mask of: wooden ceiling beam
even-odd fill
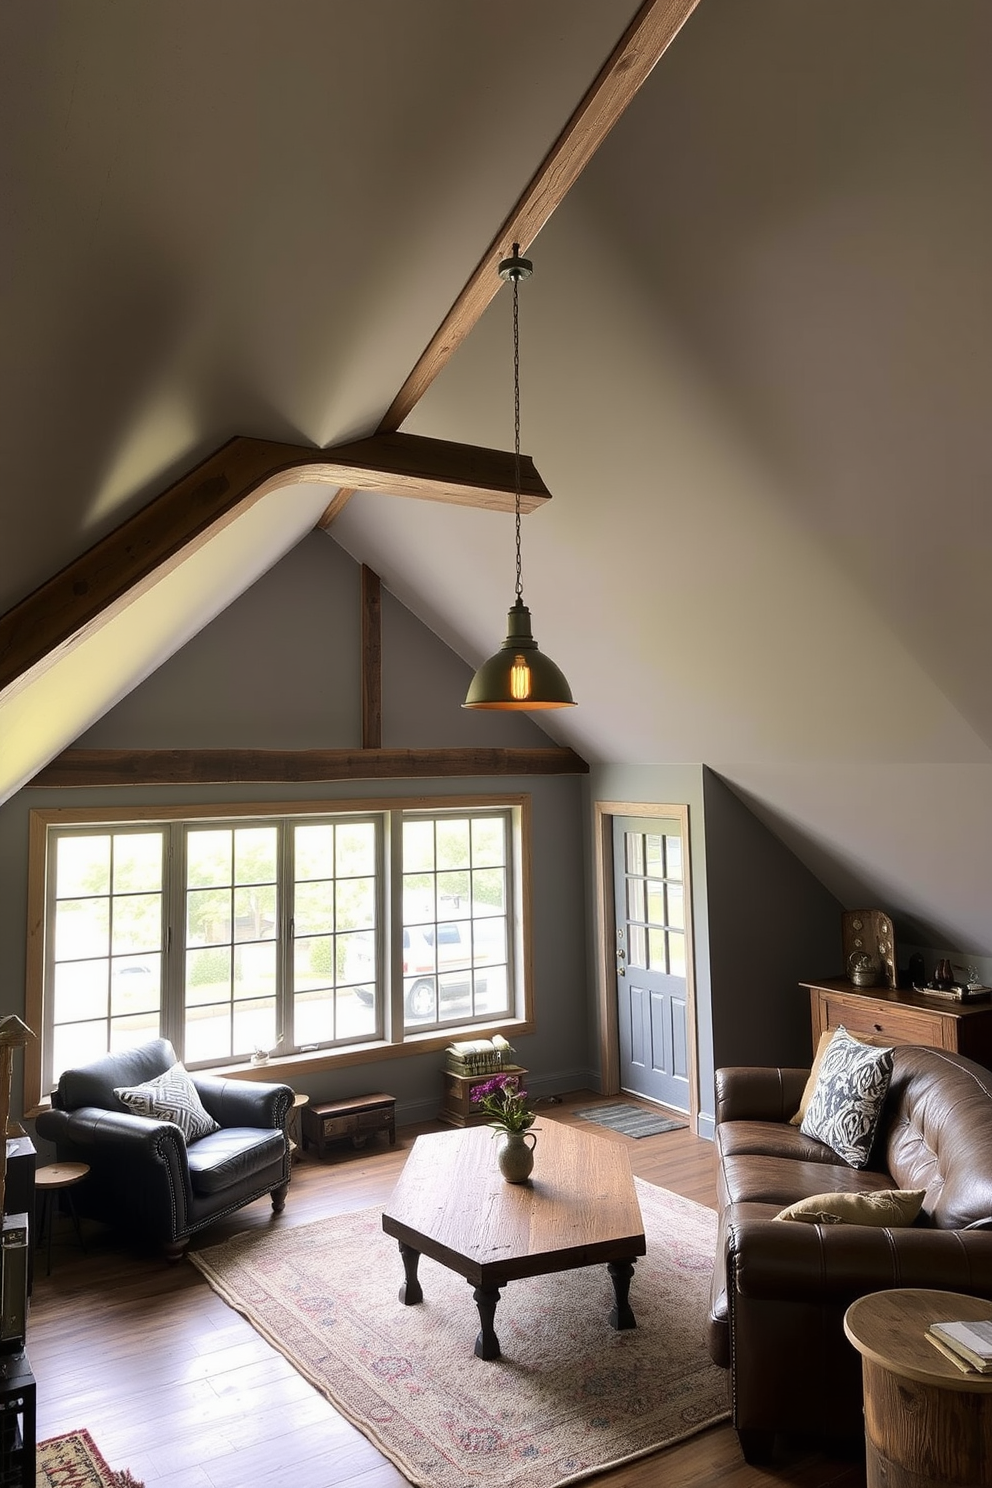
[[[345,780],[588,774],[589,764],[569,748],[471,748],[408,749],[268,750],[232,749],[197,750],[71,749],[60,754],[28,783],[26,790],[79,787],[269,783],[315,783]]]
[[[513,512],[515,504],[514,457],[509,453],[396,433],[323,450],[246,438],[234,438],[0,618],[0,699],[54,665],[61,655],[107,623],[126,606],[264,496],[303,482],[320,482],[339,487],[346,482],[389,494]],[[529,458],[521,456],[521,511],[531,511],[551,497]]]
[[[378,425],[378,435],[397,431],[448,361],[472,330],[502,285],[497,267],[517,243],[524,252],[554,212],[647,79],[700,0],[645,0],[501,227]],[[341,488],[324,511],[318,526],[327,530],[359,487]]]

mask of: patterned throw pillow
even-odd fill
[[[152,1080],[134,1087],[115,1088],[115,1093],[133,1114],[172,1122],[180,1128],[187,1143],[219,1130],[219,1126],[204,1108],[194,1085],[182,1063],[177,1062],[168,1071]]]
[[[893,1049],[867,1046],[855,1041],[842,1026],[836,1032],[821,1060],[816,1086],[800,1128],[801,1132],[824,1143],[852,1167],[862,1168],[867,1165],[882,1107],[892,1073]]]

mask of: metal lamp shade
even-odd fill
[[[508,633],[499,651],[485,661],[473,677],[463,707],[470,708],[526,711],[575,706],[568,682],[556,664],[541,653],[531,631],[531,613],[519,597],[508,613]]]

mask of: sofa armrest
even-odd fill
[[[810,1069],[762,1067],[724,1067],[716,1070],[716,1123],[733,1120],[762,1120],[776,1122],[788,1122],[798,1109]]]
[[[730,1224],[728,1247],[728,1290],[748,1300],[845,1305],[864,1293],[891,1288],[920,1288],[970,1292],[992,1298],[992,1234],[975,1231],[956,1231],[919,1228],[885,1228],[849,1224],[821,1225],[770,1220],[748,1220]]]
[[[191,1075],[193,1082],[206,1110],[222,1127],[243,1126],[270,1129],[284,1129],[294,1098],[294,1091],[285,1084],[260,1082],[207,1075]]]

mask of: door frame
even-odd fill
[[[594,932],[597,944],[595,967],[597,1022],[602,1093],[607,1096],[621,1093],[619,1031],[616,983],[613,817],[672,818],[679,820],[683,849],[683,870],[686,946],[687,1041],[690,1130],[698,1135],[699,1093],[691,872],[688,804],[594,801]]]

